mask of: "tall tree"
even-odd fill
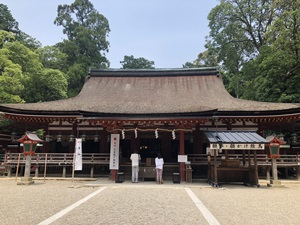
[[[84,82],[84,76],[90,67],[104,68],[110,66],[105,54],[108,50],[109,44],[107,40],[108,34],[110,31],[108,20],[94,8],[93,4],[88,0],[76,0],[70,5],[65,4],[63,5],[59,5],[57,11],[57,16],[54,22],[57,25],[63,27],[63,33],[66,34],[68,39],[62,42],[57,44],[57,47],[68,56],[67,61],[69,68],[73,68],[72,70],[80,64],[80,68],[85,68],[85,74],[84,72],[78,80],[71,77],[75,73],[70,72],[68,82],[73,89],[68,92],[77,94],[81,89]]]
[[[32,102],[49,101],[55,100],[62,99],[67,97],[67,80],[62,72],[58,70],[52,69],[42,69],[39,73],[33,74],[30,78],[26,80],[25,85],[26,87],[24,95],[24,99],[28,102]]]
[[[18,24],[18,23],[13,17],[7,6],[3,4],[0,4],[0,31],[2,30],[13,33],[15,35],[15,39],[18,41],[22,42],[25,46],[31,49],[36,49],[40,47],[41,47],[41,43],[34,38],[24,32],[19,29]]]
[[[283,102],[299,102],[300,96],[299,84],[300,82],[300,15],[300,0],[290,0],[282,1],[276,0],[273,4],[273,10],[276,15],[276,18],[268,30],[265,36],[267,39],[268,45],[263,48],[258,58],[243,68],[245,73],[256,73],[256,78],[248,86],[246,93],[250,93],[252,98],[256,100]],[[252,90],[255,85],[255,94]]]
[[[39,59],[41,62],[44,68],[58,69],[59,70],[65,73],[68,71],[67,60],[67,54],[64,53],[60,51],[57,47],[53,46],[45,46],[45,47],[37,49],[35,52],[39,55]]]
[[[120,61],[121,64],[123,69],[154,69],[154,61],[150,61],[142,57],[136,58],[135,59],[133,55],[129,56],[126,56],[125,54],[123,61]]]
[[[200,52],[198,55],[197,59],[193,62],[188,62],[183,65],[183,68],[189,68],[206,67],[214,67],[218,66],[218,56],[214,50],[215,49],[209,48],[203,52]],[[206,46],[208,46],[207,44]]]
[[[274,13],[271,7],[272,0],[221,0],[219,5],[212,9],[208,17],[209,21],[210,32],[209,39],[212,46],[218,53],[218,61],[222,63],[222,68],[226,71],[225,75],[230,82],[231,86],[230,89],[233,90],[232,94],[238,97],[242,95],[243,91],[242,85],[249,80],[254,79],[254,77],[248,76],[244,77],[241,70],[245,63],[252,59],[255,59],[259,53],[261,47],[267,42],[264,35],[274,19]]]
[[[0,3],[0,30],[3,30],[14,33],[16,34],[20,32],[18,25],[18,23],[13,17],[11,13],[6,5]]]

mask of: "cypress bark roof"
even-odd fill
[[[96,69],[90,70],[85,83],[81,91],[78,96],[71,98],[48,102],[19,104],[7,104],[0,106],[0,111],[10,112],[50,114],[80,114],[83,112],[97,115],[106,114],[140,115],[179,114],[201,113],[210,112],[248,114],[277,112],[276,114],[286,111],[300,111],[300,104],[271,103],[243,100],[232,97],[226,90],[216,68],[198,68],[196,69],[169,69],[135,70],[109,69],[100,70]]]

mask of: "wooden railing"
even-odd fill
[[[73,164],[74,153],[36,153],[33,157],[32,155],[31,164],[34,165],[45,164],[45,161],[48,165],[69,166]],[[83,153],[82,158],[82,164],[109,165],[110,158],[109,153]],[[281,155],[277,160],[277,166],[300,166],[300,154],[296,155]],[[8,153],[3,156],[3,163],[7,165],[25,164],[26,159],[24,154],[20,153]],[[207,154],[189,154],[188,159],[191,163],[191,165],[207,165],[208,163]],[[264,166],[271,165],[271,159],[265,154],[257,154],[257,162],[258,166]],[[228,154],[228,159],[239,159],[242,163],[243,159],[243,154]],[[221,164],[222,156],[224,159],[225,155],[223,154],[218,154],[217,159],[217,164]],[[251,154],[249,159],[253,160],[255,155]],[[248,155],[246,155],[246,164],[248,164]],[[211,159],[213,162],[213,155]]]
[[[44,165],[45,163],[48,165],[69,166],[73,165],[74,154],[72,153],[37,153],[31,157],[31,164],[34,165]],[[109,164],[109,160],[110,158],[109,153],[95,153],[97,154],[89,153],[84,153],[82,156],[82,163],[85,164],[100,164],[104,165]],[[26,158],[24,154],[20,153],[6,153],[4,159],[4,163],[7,165],[11,165],[11,166],[19,164],[25,164],[26,160]]]
[[[277,160],[277,166],[300,166],[300,156],[299,154],[297,155],[280,155],[280,156]],[[193,165],[207,165],[208,161],[207,156],[206,154],[189,154],[188,157],[188,161],[190,161],[192,166]],[[271,159],[265,154],[257,154],[257,162],[258,166],[266,166],[271,165]],[[241,154],[229,154],[226,156],[230,159],[237,159],[241,161],[242,163],[243,159],[243,155]],[[225,155],[223,154],[218,154],[217,159],[217,164],[221,164],[222,156],[224,159]],[[254,160],[254,156],[252,153],[250,156],[250,160]],[[248,164],[248,155],[245,155],[246,159],[245,163]],[[213,161],[213,156],[211,156],[211,161]]]

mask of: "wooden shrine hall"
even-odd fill
[[[226,91],[221,76],[216,68],[194,68],[190,69],[153,69],[149,70],[111,69],[92,69],[88,72],[83,88],[76,97],[48,102],[17,104],[0,104],[0,112],[4,118],[11,120],[15,123],[11,128],[14,133],[2,133],[0,139],[0,149],[4,152],[17,153],[22,151],[13,142],[16,137],[20,137],[27,131],[44,130],[44,141],[38,152],[42,154],[49,153],[74,153],[74,138],[82,138],[83,145],[82,150],[83,154],[102,154],[108,156],[107,164],[112,181],[116,179],[117,172],[130,170],[130,154],[136,150],[142,156],[142,168],[153,167],[153,160],[159,152],[163,155],[165,163],[164,173],[179,172],[181,181],[185,181],[187,175],[185,170],[187,162],[191,161],[192,169],[194,161],[190,158],[199,155],[206,155],[211,143],[206,132],[213,131],[233,131],[241,132],[254,131],[261,136],[271,130],[278,133],[283,132],[289,137],[294,133],[299,132],[300,110],[300,104],[271,103],[252,101],[234,98]],[[117,151],[112,154],[112,135],[118,135],[119,139]],[[92,160],[85,164],[93,164]],[[262,148],[260,152],[265,153]],[[112,166],[112,156],[114,161]]]

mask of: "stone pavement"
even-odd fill
[[[300,206],[300,183],[296,181],[282,181],[284,188],[269,188],[262,179],[260,188],[248,187],[240,185],[224,185],[220,188],[214,188],[204,182],[174,184],[170,181],[160,185],[152,181],[141,182],[134,184],[127,180],[123,183],[115,183],[105,178],[101,178],[94,180],[72,179],[58,180],[36,180],[33,185],[26,186],[18,185],[14,179],[8,179],[0,178],[0,197],[1,201],[0,224],[12,224],[16,225],[39,224],[146,224],[193,224],[286,224],[300,224],[300,216],[296,213]]]

